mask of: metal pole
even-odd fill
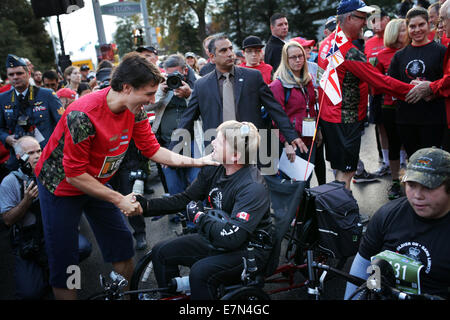
[[[97,31],[99,44],[100,46],[104,44],[106,44],[106,38],[103,23],[101,11],[99,3],[99,0],[92,0],[92,2]]]
[[[65,55],[65,51],[63,38],[62,33],[61,26],[59,18],[59,15],[57,15],[57,23],[59,35],[60,41],[61,50],[61,54],[64,56]]]
[[[149,24],[148,12],[147,7],[147,2],[146,0],[142,0],[140,1],[141,7],[141,11],[143,16],[144,28],[145,31],[144,32],[145,37],[144,38],[145,45],[152,45],[152,41],[151,28]]]
[[[47,21],[50,30],[50,34],[52,42],[52,44],[54,52],[56,64],[58,65],[58,60],[59,62],[57,51],[57,47],[55,41],[55,40],[52,29],[50,17],[49,17],[47,18],[46,19],[46,23]]]

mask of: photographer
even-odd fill
[[[15,147],[15,153],[20,165],[19,169],[10,173],[2,182],[0,189],[2,196],[0,200],[0,213],[6,225],[11,227],[11,244],[15,257],[15,273],[16,295],[17,299],[38,299],[44,297],[49,291],[47,257],[45,252],[40,207],[38,199],[38,190],[33,172],[41,154],[41,148],[35,137],[25,136],[17,140]],[[87,258],[91,251],[91,244],[79,234],[79,250],[80,260]]]
[[[159,143],[164,147],[168,147],[171,142],[172,133],[176,130],[186,109],[192,92],[192,88],[196,79],[195,75],[192,69],[188,67],[182,55],[175,54],[169,56],[164,63],[164,68],[167,72],[166,81],[160,84],[156,96],[156,103],[147,107],[147,111],[155,110],[155,119],[151,130],[155,133]],[[167,184],[168,192],[172,195],[182,192],[193,182],[197,176],[200,168],[172,168],[163,166],[162,170]],[[196,143],[192,140],[191,145],[191,156],[198,157],[200,152]],[[190,136],[194,136],[193,131]]]

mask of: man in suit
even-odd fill
[[[13,87],[8,91],[0,94],[0,140],[6,147],[10,149],[10,156],[6,166],[9,171],[18,170],[18,162],[13,149],[14,145],[20,137],[27,135],[34,136],[40,144],[41,148],[44,148],[62,114],[64,113],[64,107],[54,91],[46,88],[42,88],[31,85],[29,81],[30,77],[30,72],[24,59],[18,57],[9,53],[6,63],[7,76]]]
[[[307,147],[297,135],[284,111],[280,105],[274,98],[270,90],[263,80],[261,73],[257,70],[239,67],[234,65],[235,56],[230,40],[225,36],[217,36],[210,41],[209,48],[209,53],[211,60],[216,66],[215,70],[195,82],[193,92],[187,108],[184,113],[178,128],[191,131],[195,122],[201,115],[206,140],[213,137],[208,137],[209,129],[215,130],[221,123],[229,120],[246,121],[251,122],[259,129],[270,129],[262,116],[261,107],[263,106],[287,140],[285,144],[286,152],[292,152],[298,147],[301,152],[307,152]],[[176,143],[172,141],[171,147]],[[276,152],[278,156],[278,148]]]
[[[264,59],[265,63],[270,64],[273,68],[274,73],[280,64],[281,58],[282,49],[285,43],[285,39],[288,33],[288,21],[285,15],[281,13],[276,13],[270,17],[270,28],[272,34],[267,43],[266,46]]]

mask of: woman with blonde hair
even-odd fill
[[[297,41],[290,41],[283,45],[281,62],[273,77],[274,81],[269,86],[275,98],[281,105],[288,116],[299,137],[300,137],[309,149],[309,153],[301,153],[298,155],[307,160],[309,156],[311,152],[311,162],[314,163],[314,154],[315,148],[310,148],[312,141],[312,137],[314,133],[316,113],[314,107],[316,100],[311,76],[308,70],[308,66],[306,62],[306,53],[303,47]],[[295,159],[295,152],[280,132],[280,140],[286,149],[286,153],[289,159]]]

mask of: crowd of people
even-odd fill
[[[292,163],[299,157],[313,164],[318,184],[326,184],[326,159],[334,172],[334,177],[350,191],[352,183],[367,183],[389,174],[393,178],[388,193],[389,202],[372,217],[351,271],[363,278],[371,257],[385,248],[414,256],[427,267],[423,278],[424,288],[432,294],[444,294],[449,284],[449,251],[442,244],[450,230],[450,192],[448,187],[450,168],[450,112],[448,71],[450,22],[450,2],[402,1],[396,13],[366,5],[362,0],[341,0],[336,15],[325,20],[321,42],[297,35],[289,39],[289,14],[277,13],[270,18],[271,37],[265,41],[253,34],[245,38],[236,53],[228,35],[210,35],[202,42],[206,59],[192,52],[170,54],[160,60],[155,46],[143,46],[125,55],[117,66],[102,60],[95,71],[86,66],[69,66],[62,72],[36,70],[29,60],[10,53],[6,58],[7,83],[0,88],[1,218],[14,234],[12,246],[16,260],[16,298],[36,299],[51,295],[58,299],[76,299],[76,290],[67,287],[67,267],[78,264],[90,255],[91,245],[78,230],[82,214],[90,223],[105,261],[112,263],[114,269],[129,279],[134,267],[134,251],[147,248],[144,216],[156,218],[181,211],[188,219],[192,234],[156,244],[154,265],[159,287],[164,287],[177,272],[178,264],[191,267],[190,280],[193,299],[215,299],[217,286],[238,281],[247,242],[263,233],[271,235],[270,192],[266,187],[265,176],[292,179],[277,167],[282,154]],[[374,124],[380,165],[376,173],[367,172],[360,157],[361,139],[368,122]],[[155,162],[166,196],[149,200],[133,188],[134,179],[145,180],[150,161]],[[219,222],[204,214],[206,206],[223,211],[230,219]],[[269,254],[262,248],[257,254],[257,263],[263,268]],[[326,91],[326,85],[335,87],[340,96],[338,100]],[[335,66],[336,50],[340,52],[341,62]],[[125,216],[134,230],[133,235],[124,221]],[[355,289],[349,285],[346,294],[348,298]],[[400,221],[400,214],[407,214],[409,220]],[[35,251],[25,252],[32,241]],[[312,178],[305,175],[306,186]]]

